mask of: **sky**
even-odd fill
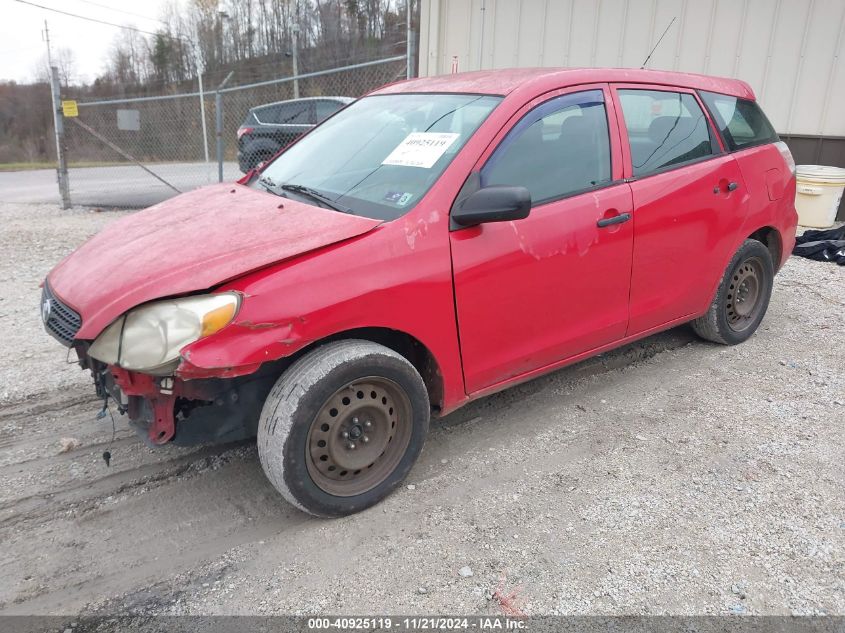
[[[36,70],[46,55],[46,45],[42,37],[45,18],[48,24],[52,49],[67,48],[73,50],[78,80],[90,82],[102,72],[107,53],[120,29],[64,15],[13,0],[0,0],[0,80],[14,80],[21,83],[33,80]],[[36,4],[118,24],[129,24],[143,30],[154,31],[161,25],[156,19],[162,8],[171,0],[30,0]]]

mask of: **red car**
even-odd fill
[[[81,367],[91,370],[99,397],[113,401],[150,444],[222,441],[257,435],[259,458],[270,480],[289,503],[318,516],[342,516],[374,505],[399,485],[420,453],[432,415],[441,416],[472,400],[687,321],[703,338],[723,344],[743,343],[757,329],[767,309],[774,275],[792,250],[796,224],[794,163],[744,81],[634,69],[525,69],[470,73],[413,80],[386,86],[346,107],[240,183],[211,186],[175,198],[113,223],[58,265],[45,280],[42,315],[47,330],[77,353]]]

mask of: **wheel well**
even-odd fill
[[[782,241],[779,232],[774,227],[762,227],[747,237],[760,242],[764,244],[771,254],[773,265],[775,270],[779,269],[781,264],[782,250]]]
[[[400,354],[410,362],[420,374],[425,384],[433,411],[436,412],[442,409],[443,399],[443,380],[441,371],[432,353],[417,339],[401,331],[377,327],[369,327],[343,331],[310,344],[290,357],[280,359],[281,363],[274,363],[276,371],[284,370],[297,359],[317,347],[331,341],[347,339],[357,339],[366,340],[383,345]]]

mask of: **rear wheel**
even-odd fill
[[[286,500],[305,511],[318,516],[331,517],[347,515],[370,507],[386,496],[401,483],[418,457],[428,430],[430,406],[425,386],[417,371],[405,358],[386,347],[367,341],[341,341],[327,344],[311,352],[295,363],[281,376],[265,402],[258,430],[259,458],[269,479]]]
[[[691,323],[695,332],[704,339],[723,344],[734,345],[745,341],[756,331],[764,316],[768,306],[772,290],[774,270],[770,251],[760,242],[748,239],[744,242],[729,264],[707,313]]]

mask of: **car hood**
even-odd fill
[[[112,223],[66,258],[48,274],[47,281],[55,294],[81,315],[82,325],[75,338],[92,340],[112,321],[130,308],[154,299],[207,289],[256,269],[368,232],[379,225],[381,221],[346,214],[312,206],[240,185],[222,184],[207,187],[183,194]]]

